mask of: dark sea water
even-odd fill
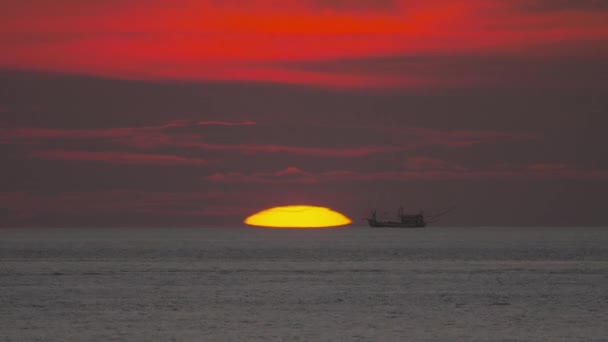
[[[404,229],[348,227],[339,229],[289,230],[249,228],[148,229],[0,229],[0,341],[541,341],[608,341],[608,228],[556,227],[536,228],[448,228]]]

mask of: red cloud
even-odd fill
[[[601,0],[537,0],[533,1],[525,0],[516,0],[514,5],[520,9],[520,10],[538,12],[567,11],[565,12],[576,11],[604,11],[608,10],[608,3]]]
[[[384,153],[400,149],[393,147],[371,146],[366,146],[347,148],[333,148],[311,147],[300,147],[284,145],[258,145],[254,144],[246,145],[237,145],[213,144],[188,141],[173,141],[174,146],[193,147],[197,147],[203,150],[218,151],[235,151],[243,153],[286,153],[300,155],[323,157],[349,158],[366,156],[379,153]]]
[[[275,144],[221,144],[202,141],[200,134],[184,133],[179,129],[195,126],[252,126],[256,123],[252,121],[229,122],[225,121],[174,121],[162,125],[137,127],[81,130],[52,129],[27,127],[17,128],[0,128],[0,144],[37,144],[54,140],[100,140],[111,143],[141,149],[149,149],[161,147],[186,148],[194,148],[205,151],[231,151],[248,154],[263,153],[282,153],[307,156],[345,158],[355,158],[378,154],[417,149],[426,146],[438,146],[452,148],[458,148],[504,141],[514,141],[535,140],[541,138],[537,134],[522,132],[506,132],[482,130],[446,130],[411,127],[407,128],[397,127],[381,127],[382,134],[389,137],[393,143],[389,145],[370,145],[346,147],[306,147]]]
[[[290,167],[284,171],[248,174],[238,173],[218,173],[205,177],[205,180],[212,182],[247,183],[289,183],[302,184],[346,182],[368,182],[383,181],[400,182],[415,181],[472,180],[492,179],[498,180],[533,179],[539,180],[556,179],[581,179],[608,180],[608,170],[585,170],[568,167],[561,169],[539,170],[532,167],[523,168],[474,170],[461,169],[439,170],[391,171],[387,172],[365,173],[343,170],[323,172],[315,174],[296,169]]]
[[[32,153],[32,157],[47,160],[61,160],[84,161],[89,161],[102,162],[114,164],[141,165],[203,165],[208,164],[206,160],[195,158],[187,158],[169,155],[131,153],[114,151],[108,152],[75,151],[55,150],[49,151],[40,151]]]
[[[312,8],[322,10],[344,11],[349,12],[354,11],[360,13],[379,11],[390,11],[398,9],[398,1],[394,0],[308,0]]]
[[[207,180],[215,182],[251,182],[274,183],[316,183],[320,181],[317,175],[314,175],[303,171],[295,167],[288,167],[288,168],[274,172],[270,172],[266,173],[264,172],[247,175],[240,173],[225,173],[227,174],[217,173],[206,177]]]
[[[442,160],[434,158],[426,157],[411,157],[406,160],[406,169],[415,171],[432,170],[448,170],[463,171],[467,169],[460,165]]]
[[[300,147],[296,146],[263,144],[218,144],[202,142],[199,135],[193,134],[174,133],[167,130],[173,128],[186,127],[192,123],[188,121],[177,121],[158,126],[123,128],[117,128],[93,130],[74,130],[31,128],[0,128],[0,143],[9,144],[35,144],[43,141],[59,139],[87,140],[96,139],[102,139],[128,146],[133,146],[139,148],[149,148],[166,146],[179,147],[191,147],[211,151],[232,151],[244,153],[284,153],[324,157],[341,157],[345,158],[360,157],[378,153],[384,153],[401,149],[393,146],[359,146],[347,148]],[[233,122],[217,121],[194,122],[195,125],[206,126],[210,125],[221,126],[250,126],[256,123],[252,121]]]
[[[408,142],[412,147],[427,146],[462,147],[468,147],[481,144],[495,143],[501,141],[518,141],[537,140],[541,138],[539,134],[524,132],[494,131],[488,130],[446,130],[422,128],[385,128],[390,132],[396,135],[397,139],[400,137]]]
[[[566,164],[535,164],[528,166],[528,169],[535,171],[561,171],[570,169],[570,166]]]
[[[195,126],[252,126],[258,124],[254,121],[204,121],[182,120],[177,120],[154,126],[126,127],[121,127],[105,129],[74,129],[76,130],[44,128],[24,127],[0,128],[0,143],[33,142],[41,140],[52,139],[116,139],[136,136],[158,137],[168,133],[170,129],[185,128]]]
[[[582,42],[605,44],[608,39],[608,15],[604,5],[590,1],[532,1],[537,5],[529,7],[530,1],[473,0],[463,1],[431,0],[274,1],[268,0],[235,1],[141,0],[113,1],[100,5],[95,2],[54,1],[52,11],[45,0],[13,2],[3,7],[0,22],[0,67],[15,69],[36,69],[93,74],[132,79],[250,80],[341,87],[412,87],[447,86],[497,81],[492,74],[478,74],[467,79],[452,76],[451,70],[427,68],[423,64],[408,70],[425,70],[425,74],[400,73],[401,68],[342,72],[338,69],[304,71],[284,65],[286,61],[318,61],[374,58],[380,56],[512,56],[527,58],[531,55],[547,57],[576,55],[592,57],[597,53],[575,48]],[[499,62],[494,69],[502,69]]]
[[[229,121],[198,121],[194,124],[201,126],[252,126],[258,124],[254,121],[237,121],[233,122]]]

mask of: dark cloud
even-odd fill
[[[17,17],[36,15],[43,15],[47,17],[63,17],[66,15],[76,15],[80,16],[91,15],[107,14],[120,12],[135,6],[141,6],[141,0],[109,0],[97,2],[74,0],[58,0],[54,1],[42,0],[25,0],[17,2],[7,2],[3,4],[3,10],[0,16],[10,19]],[[170,2],[163,0],[146,0],[146,7],[170,8],[176,6],[175,3],[180,4],[188,4],[189,0],[178,0]]]
[[[342,12],[368,12],[393,10],[399,7],[399,0],[310,0],[284,1],[262,0],[258,1],[242,0],[211,0],[210,2],[214,7],[242,9],[245,8],[254,10],[279,11],[286,9],[299,9],[306,8],[314,10],[328,10]]]
[[[198,158],[191,158],[169,155],[133,153],[114,151],[77,151],[55,150],[43,150],[32,153],[31,157],[43,160],[61,160],[83,162],[98,162],[115,164],[134,165],[157,165],[161,166],[166,165],[206,165],[208,161]]]
[[[314,61],[294,61],[283,63],[284,67],[300,70],[333,74],[364,75],[380,75],[391,76],[402,79],[422,80],[419,88],[457,88],[481,86],[502,88],[513,87],[542,87],[551,88],[602,87],[608,90],[608,83],[605,78],[597,76],[608,74],[608,48],[603,48],[591,43],[586,46],[577,46],[580,50],[588,52],[579,55],[556,50],[552,51],[554,47],[548,45],[547,50],[553,53],[533,56],[469,55],[392,56]]]
[[[259,153],[274,154],[280,153],[314,157],[357,158],[393,152],[414,150],[427,146],[450,148],[463,148],[502,141],[536,140],[538,136],[530,133],[475,130],[445,130],[411,127],[374,127],[373,130],[391,139],[390,145],[357,145],[345,147],[312,147],[254,143],[246,144],[226,144],[204,141],[199,134],[184,134],[180,129],[193,127],[190,121],[174,121],[162,125],[137,127],[88,130],[44,129],[28,127],[0,128],[0,144],[38,146],[64,140],[110,142],[128,147],[147,150],[164,147],[170,147],[174,149],[195,149],[203,151],[232,152],[244,154],[255,154]],[[185,158],[177,156],[135,153],[116,151],[81,151],[55,150],[51,151],[34,152],[33,156],[44,159],[104,161],[108,162],[142,164],[140,163],[161,164],[165,163],[198,164],[205,164],[201,158]],[[254,126],[253,122],[194,121],[194,126],[218,126],[223,127],[246,126]],[[359,130],[367,128],[348,125],[341,125],[334,127],[329,126],[329,131],[347,131],[351,129]]]
[[[443,160],[437,158],[417,156],[415,157],[411,157],[406,160],[405,167],[408,170],[417,171],[440,170],[465,171],[466,169],[465,167],[455,163]]]
[[[247,121],[238,121],[234,122],[228,121],[219,121],[215,120],[217,121],[201,121],[195,122],[196,125],[203,126],[252,126],[256,125],[256,122],[251,120]]]
[[[317,183],[355,182],[406,182],[421,181],[490,180],[514,180],[532,179],[540,181],[545,180],[597,180],[601,181],[608,180],[608,170],[585,170],[573,168],[563,164],[536,164],[518,168],[514,167],[489,168],[484,170],[469,170],[457,165],[436,159],[423,161],[419,159],[407,166],[410,170],[367,173],[345,170],[328,171],[314,174],[292,167],[275,172],[268,172],[249,174],[245,174],[237,172],[221,174],[217,173],[204,178],[211,182],[245,183],[269,183],[273,184],[290,183],[312,184]]]
[[[518,3],[521,8],[528,11],[538,12],[551,11],[576,10],[601,11],[608,10],[608,2],[604,0],[525,0]]]
[[[364,12],[375,11],[386,11],[395,10],[398,5],[398,0],[309,0],[311,4],[314,8],[342,11],[360,11]]]

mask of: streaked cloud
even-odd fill
[[[185,128],[197,126],[252,126],[256,125],[256,121],[205,121],[183,120],[175,120],[158,125],[134,127],[121,127],[105,129],[68,129],[46,128],[24,127],[0,127],[0,143],[4,143],[17,142],[25,140],[32,141],[50,139],[91,139],[128,137],[136,135],[143,135],[166,131],[172,129]]]
[[[386,11],[397,10],[399,1],[395,0],[309,0],[311,6],[322,10],[326,9],[340,11],[357,11],[355,12]]]
[[[317,183],[320,181],[319,176],[304,171],[296,167],[291,166],[285,169],[274,172],[261,172],[248,175],[236,172],[222,173],[218,173],[205,177],[206,180],[214,182],[228,182],[247,183],[251,182],[258,183]]]
[[[449,169],[437,167],[438,161],[434,160],[432,165],[427,165],[423,168],[402,171],[364,172],[340,170],[312,173],[293,167],[275,172],[265,172],[246,174],[237,172],[227,173],[215,173],[203,179],[210,182],[243,183],[268,183],[279,184],[283,183],[304,184],[354,182],[397,182],[430,181],[486,180],[592,180],[608,180],[608,170],[587,170],[568,166],[564,167],[560,165],[559,167],[536,164],[524,167],[496,168],[491,167],[476,170],[457,167]]]
[[[520,1],[378,0],[240,1],[193,1],[189,0],[144,2],[131,0],[98,4],[69,1],[54,2],[50,11],[48,2],[40,1],[12,2],[0,16],[0,48],[8,53],[0,55],[0,68],[82,73],[127,79],[156,79],[208,81],[247,81],[298,84],[337,88],[362,89],[370,88],[425,89],[466,87],[472,83],[498,86],[518,73],[518,63],[500,63],[501,59],[551,58],[555,56],[578,56],[592,70],[591,65],[608,54],[580,50],[580,42],[591,42],[594,47],[608,42],[608,17],[605,2],[588,0]],[[443,56],[446,60],[438,69],[420,61],[417,68],[403,64],[379,63],[385,67],[369,67],[363,71],[340,69],[339,64],[322,66],[324,62],[339,60],[362,60],[392,57],[427,59],[436,64],[432,56]],[[307,70],[285,66],[293,61],[316,66]],[[554,86],[556,82],[531,77],[541,86]],[[545,68],[545,64],[532,61],[532,65]],[[450,57],[456,58],[456,65],[450,65]],[[569,81],[565,78],[559,81],[567,85]],[[76,13],[80,15],[64,15],[60,13]],[[480,64],[475,61],[488,60]]]
[[[608,47],[598,47],[596,41],[578,43],[575,48],[578,52],[566,53],[554,44],[549,42],[545,49],[553,54],[539,54],[523,56],[511,54],[467,54],[395,55],[337,59],[289,61],[280,64],[288,70],[333,75],[337,77],[348,76],[371,80],[375,78],[383,81],[387,87],[393,86],[414,87],[418,89],[487,86],[506,88],[516,87],[525,88],[545,87],[551,85],[551,87],[572,88],[583,86],[605,86],[607,81],[595,76],[608,70]]]
[[[384,127],[383,129],[392,134],[392,138],[396,144],[403,144],[414,150],[421,147],[428,146],[435,146],[451,148],[463,148],[486,144],[492,144],[503,141],[509,142],[520,141],[537,141],[542,139],[542,134],[530,132],[513,132],[507,131],[485,130],[447,129],[439,129],[420,127]]]
[[[567,11],[574,10],[597,11],[601,11],[608,10],[608,2],[601,0],[519,0],[517,3],[518,7],[525,10],[542,12],[547,11]]]
[[[195,126],[256,126],[253,121],[234,122],[214,121],[191,122],[173,121],[162,125],[139,127],[79,130],[54,129],[26,127],[0,128],[0,144],[12,144],[37,145],[55,140],[105,141],[127,147],[141,149],[149,149],[165,147],[180,148],[193,148],[203,151],[228,151],[246,154],[266,153],[273,154],[280,153],[307,156],[345,158],[355,158],[400,151],[413,150],[427,146],[435,146],[447,148],[463,148],[502,141],[525,141],[536,140],[540,138],[538,134],[523,132],[505,132],[485,130],[450,130],[414,127],[382,127],[383,134],[391,138],[391,144],[377,145],[364,145],[345,147],[317,147],[295,146],[284,144],[262,144],[258,143],[238,144],[225,144],[206,141],[202,135],[178,130]],[[347,125],[343,128],[348,129]]]
[[[31,154],[32,158],[47,160],[59,160],[85,162],[97,162],[128,165],[205,165],[208,163],[206,160],[198,158],[190,158],[172,155],[148,154],[113,151],[78,151],[56,150],[44,150],[42,151],[37,151]]]
[[[561,163],[554,163],[550,164],[544,163],[540,163],[538,164],[533,164],[528,166],[529,171],[530,170],[537,171],[544,171],[548,172],[555,171],[566,171],[572,168],[567,164]]]
[[[405,164],[405,168],[412,171],[445,170],[461,171],[465,171],[467,169],[465,167],[455,163],[431,157],[418,156],[407,158]]]
[[[196,121],[195,124],[201,126],[255,126],[257,123],[254,121],[233,121],[235,122],[227,121]]]

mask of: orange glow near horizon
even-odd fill
[[[353,222],[347,217],[340,213],[324,207],[304,205],[291,205],[287,206],[275,207],[264,210],[247,217],[244,223],[251,226],[275,228],[327,228],[347,225]]]

